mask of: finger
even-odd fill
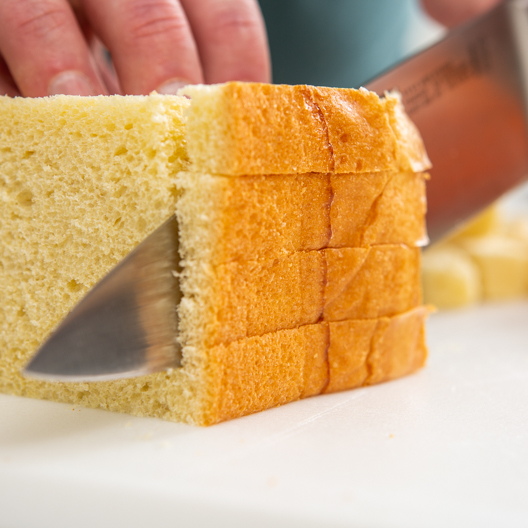
[[[86,41],[89,42],[93,35],[93,32],[86,17],[83,7],[80,0],[67,0],[72,10],[83,35]]]
[[[181,0],[193,30],[198,46],[206,83],[217,83],[233,80],[264,82],[270,82],[271,78],[269,53],[264,22],[256,0]]]
[[[90,48],[99,72],[109,94],[120,94],[122,93],[112,61],[109,53],[98,38],[92,37],[90,44]]]
[[[12,97],[19,96],[20,93],[5,62],[1,56],[0,58],[0,95],[7,95]]]
[[[190,27],[182,7],[177,0],[85,0],[84,5],[87,16],[94,29],[105,45],[111,52],[114,64],[123,92],[129,94],[146,94],[155,89],[164,93],[173,90],[186,84],[204,82],[197,49]]]
[[[468,21],[472,18],[481,14],[498,4],[501,0],[422,0],[423,7],[430,16],[442,24],[448,27],[452,27]]]
[[[90,57],[107,94],[121,94],[121,92],[115,71],[108,51],[103,45],[94,32],[87,18],[83,8],[79,0],[69,0],[69,3],[75,15],[77,22],[90,51]]]
[[[65,0],[1,0],[0,5],[0,50],[22,94],[28,96],[42,96],[60,93],[83,95],[92,95],[104,93],[104,89],[91,62],[89,52],[70,7]]]

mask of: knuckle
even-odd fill
[[[70,13],[65,9],[52,2],[42,0],[30,2],[26,8],[20,11],[19,17],[15,22],[15,28],[18,32],[40,40],[44,39],[48,40],[59,32],[68,25],[71,21]]]
[[[189,30],[184,17],[176,11],[171,3],[164,1],[134,0],[127,3],[127,13],[129,33],[129,39],[139,41],[157,39],[164,39],[168,35],[175,37],[180,37],[187,36]]]

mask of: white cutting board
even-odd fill
[[[433,315],[429,325],[430,360],[426,369],[413,376],[379,386],[314,398],[209,428],[200,428],[0,395],[0,528],[66,528],[262,527],[421,527],[528,527],[528,302],[494,305]]]

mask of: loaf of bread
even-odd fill
[[[425,179],[429,163],[419,135],[405,115],[396,95],[381,99],[369,91],[236,83],[186,87],[184,97],[152,95],[145,97],[56,97],[40,99],[0,98],[0,391],[204,425],[248,414],[308,396],[382,382],[417,370],[425,361],[424,323],[428,310],[421,305],[420,246],[425,245]],[[136,245],[176,211],[181,259],[178,338],[183,346],[183,368],[133,379],[92,383],[53,383],[24,379],[19,373],[33,352],[82,296]]]

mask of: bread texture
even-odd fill
[[[189,86],[181,92],[191,96],[196,105],[187,122],[188,153],[195,167],[213,174],[244,175],[305,173],[312,172],[333,174],[375,172],[408,168],[416,172],[427,170],[430,164],[418,134],[402,110],[397,97],[393,96],[381,100],[377,95],[364,89],[347,90],[306,86],[288,86],[260,85],[255,91],[255,85],[244,83],[228,83],[220,86],[203,87]],[[204,132],[203,124],[207,120],[210,124]]]
[[[171,96],[81,98],[60,96],[42,99],[0,99],[0,369],[0,391],[204,425],[236,417],[308,396],[381,382],[418,370],[425,362],[424,323],[428,309],[421,306],[420,247],[425,244],[425,182],[430,164],[418,134],[393,95],[382,99],[368,91],[235,83],[187,87],[183,97]],[[183,368],[134,379],[92,383],[51,383],[21,378],[19,372],[33,352],[82,296],[134,247],[173,213],[177,214],[181,255],[179,337],[183,350]]]
[[[322,321],[337,321],[349,319],[376,319],[383,316],[390,316],[413,309],[421,304],[420,265],[420,249],[397,245],[381,245],[358,248],[327,249],[319,251],[296,252],[280,258],[272,259],[236,261],[212,267],[206,271],[208,283],[194,292],[194,302],[190,307],[190,312],[208,314],[202,332],[196,332],[194,322],[185,336],[185,343],[215,345],[264,334],[280,329],[293,328]]]

